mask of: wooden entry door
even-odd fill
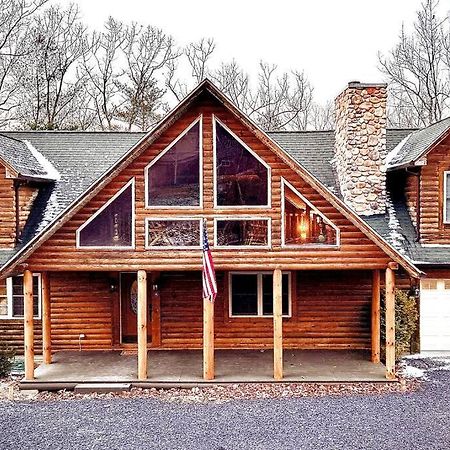
[[[121,273],[121,315],[122,337],[122,343],[137,343],[137,337],[137,273]],[[151,302],[149,302],[150,293],[147,288],[147,326],[148,342],[151,342],[152,329],[151,322]]]

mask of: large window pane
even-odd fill
[[[233,274],[232,277],[232,315],[258,315],[258,276],[255,274]]]
[[[265,220],[217,220],[216,224],[217,230],[217,245],[222,246],[268,246],[268,219]]]
[[[79,245],[82,247],[131,247],[133,244],[132,232],[133,222],[132,212],[133,206],[133,185],[131,182],[127,187],[90,221],[79,231]]]
[[[268,204],[268,169],[224,128],[218,123],[216,123],[216,144],[217,206],[239,206],[243,205],[252,206],[263,206]]]
[[[448,223],[450,223],[450,173],[445,173],[446,182],[445,185],[446,189],[445,190],[445,208],[446,206],[445,212],[445,216],[444,221]]]
[[[148,235],[147,242],[148,247],[200,247],[200,220],[148,220],[147,225],[147,231]]]
[[[262,277],[263,315],[273,315],[273,274],[262,274]],[[282,274],[282,314],[287,316],[289,313],[289,274]]]
[[[337,243],[337,239],[336,230],[328,223],[324,219],[321,215],[307,204],[297,195],[286,186],[285,188],[284,211],[284,241],[285,245],[305,245],[309,244],[320,245],[333,245]]]
[[[24,303],[23,280],[23,276],[17,276],[12,278],[12,289],[13,293],[12,302],[12,309],[13,307],[12,316],[15,317],[23,317],[24,313]],[[39,314],[39,279],[37,275],[33,277],[33,314],[36,318]]]
[[[200,150],[199,146],[200,140],[199,136],[200,130],[200,126],[198,122],[182,137],[161,157],[153,164],[149,166],[147,171],[148,201],[148,206],[200,206]]]

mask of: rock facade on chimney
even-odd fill
[[[335,104],[336,110],[335,165],[337,175],[344,201],[360,215],[385,214],[386,194],[386,170],[385,166],[386,152],[386,114],[387,84],[365,84],[357,82],[350,82],[348,86],[336,99]]]

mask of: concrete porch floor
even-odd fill
[[[289,350],[284,350],[284,382],[378,382],[385,381],[385,367],[381,364],[372,364],[369,353],[362,351]],[[67,386],[85,382],[130,382],[134,384],[143,383],[137,381],[137,355],[123,354],[119,351],[62,351],[53,354],[53,363],[49,365],[41,364],[35,371],[35,384],[44,383],[61,383]],[[273,382],[273,354],[271,350],[215,350],[215,383]],[[202,350],[166,351],[148,351],[148,375],[147,384],[193,384],[206,383],[202,377]],[[30,382],[23,382],[24,386]]]

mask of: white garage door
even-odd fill
[[[421,282],[420,309],[420,327],[421,351],[450,351],[450,280],[438,280],[428,279]]]

